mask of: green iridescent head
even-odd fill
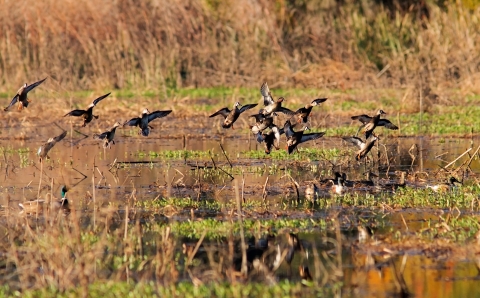
[[[66,194],[68,190],[69,189],[65,186],[62,186],[61,191],[61,197],[64,198],[65,198]]]

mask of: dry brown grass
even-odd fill
[[[428,86],[461,87],[477,93],[478,69],[480,64],[478,38],[479,24],[476,20],[477,11],[472,11],[453,3],[440,8],[431,2],[428,7],[430,18],[421,22],[416,11],[402,13],[389,10],[373,1],[341,4],[334,0],[303,3],[287,1],[212,1],[181,0],[135,1],[131,0],[109,1],[30,1],[3,1],[0,16],[0,74],[3,88],[17,88],[23,81],[32,81],[48,74],[55,83],[70,90],[90,88],[148,88],[161,89],[191,86],[257,86],[261,80],[268,80],[275,87],[286,85],[317,87],[352,88],[368,84],[373,87],[416,85],[421,81]],[[377,79],[377,73],[387,66],[386,72]]]

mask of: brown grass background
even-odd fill
[[[127,0],[109,1],[105,0],[19,1],[0,0],[0,90],[6,91],[49,75],[52,81],[69,90],[105,88],[165,88],[227,86],[257,86],[266,79],[272,87],[288,86],[333,88],[388,87],[417,86],[441,88],[460,88],[475,92],[479,79],[480,57],[478,9],[475,1],[419,1],[371,0],[354,1],[342,0],[309,1],[291,0],[225,0],[157,0],[141,1]]]

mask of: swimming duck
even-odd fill
[[[90,104],[86,110],[81,110],[79,109],[73,110],[68,113],[64,115],[64,117],[69,116],[73,116],[78,117],[82,116],[83,118],[83,123],[82,127],[84,127],[95,118],[95,119],[99,119],[97,115],[93,115],[93,108],[102,100],[111,94],[112,93],[108,93],[104,95],[97,98]]]
[[[353,120],[359,120],[362,124],[358,130],[355,136],[357,136],[359,131],[363,128],[365,127],[365,131],[367,131],[367,125],[374,126],[371,129],[372,132],[375,127],[376,126],[383,126],[386,128],[393,130],[398,130],[398,127],[395,125],[390,121],[386,119],[380,119],[380,115],[382,114],[386,114],[383,110],[379,110],[376,116],[372,117],[369,116],[364,114],[363,115],[353,116],[350,118]],[[365,136],[368,138],[369,134]],[[375,125],[374,122],[377,121]],[[374,119],[377,117],[377,120]]]
[[[321,103],[325,102],[328,98],[319,98],[312,101],[312,102],[297,110],[294,114],[290,119],[291,123],[307,123],[308,121],[308,116],[309,116],[311,112],[313,107],[316,106]]]
[[[66,193],[68,192],[68,188],[66,186],[62,186],[61,191],[61,198],[57,199],[53,197],[49,200],[46,201],[41,199],[34,200],[28,201],[18,204],[21,209],[21,214],[25,213],[26,214],[30,214],[40,212],[42,212],[46,202],[47,203],[46,208],[53,207],[53,210],[61,210],[67,214],[70,210],[68,204],[68,200],[66,197]]]
[[[107,148],[107,146],[110,150],[112,142],[114,145],[115,143],[114,139],[116,128],[122,125],[118,122],[116,122],[111,129],[100,134],[97,134],[93,135],[94,140],[95,139],[99,139],[104,140],[103,148]]]
[[[257,135],[257,141],[260,143],[264,143],[265,148],[265,152],[266,154],[270,154],[272,146],[276,148],[278,151],[279,147],[280,139],[280,135],[283,134],[283,129],[279,130],[277,126],[272,126],[271,130],[267,133],[258,132]]]
[[[396,175],[400,175],[400,178],[398,183],[391,183],[379,184],[375,185],[376,190],[379,191],[391,191],[395,192],[398,188],[404,188],[406,185],[405,176],[405,172],[403,171],[396,171],[395,173]]]
[[[336,183],[332,181],[333,185],[332,184],[331,190],[332,192],[338,195],[343,195],[345,192],[347,188],[344,183],[344,178],[343,180],[342,176],[339,176],[336,181]]]
[[[239,102],[235,102],[235,103],[232,110],[231,110],[226,107],[220,110],[209,116],[210,118],[214,117],[218,115],[222,115],[225,119],[224,118],[224,122],[222,125],[223,128],[228,128],[233,127],[234,122],[237,120],[241,113],[254,107],[258,105],[256,104],[249,104],[242,106]],[[241,106],[242,108],[240,109],[237,107]]]
[[[287,150],[290,155],[298,145],[298,144],[309,141],[310,140],[314,140],[322,137],[325,133],[325,132],[316,133],[304,134],[304,131],[308,129],[308,127],[305,127],[305,129],[297,132],[293,131],[291,124],[289,120],[288,119],[285,123],[284,127],[284,131],[287,138]]]
[[[48,156],[48,152],[53,148],[56,143],[60,141],[66,136],[67,132],[68,131],[64,131],[63,133],[55,137],[48,139],[48,140],[44,145],[40,146],[37,152],[37,154],[39,157],[40,161],[41,161],[46,158],[50,158]]]
[[[149,127],[149,122],[150,122],[158,118],[161,118],[166,116],[172,112],[172,110],[156,111],[149,113],[149,110],[145,108],[142,112],[142,116],[133,118],[123,124],[123,126],[137,126],[141,129],[140,133],[145,137],[149,135],[150,129],[154,129],[150,126]]]
[[[44,82],[47,78],[44,79],[29,85],[28,86],[26,82],[17,92],[16,95],[12,98],[11,102],[8,106],[4,108],[4,111],[6,111],[17,102],[19,103],[18,109],[19,111],[23,108],[27,108],[30,101],[27,97],[28,92],[29,92],[39,85]]]
[[[263,83],[260,90],[263,97],[264,101],[265,108],[261,109],[259,113],[266,115],[272,115],[270,114],[276,115],[276,112],[280,112],[284,114],[292,116],[294,112],[288,109],[281,106],[283,101],[286,100],[282,97],[278,98],[275,102],[271,95],[271,93],[268,86],[266,82],[264,83]]]
[[[355,145],[360,148],[360,150],[356,152],[356,160],[358,161],[365,157],[373,147],[375,142],[379,138],[375,135],[373,134],[368,138],[367,138],[365,142],[360,139],[361,138],[355,137],[343,137],[343,140]]]
[[[450,191],[454,189],[459,185],[462,185],[462,182],[461,182],[454,177],[450,177],[447,183],[442,183],[435,185],[427,185],[427,188],[429,188],[433,190],[435,192],[445,192]]]
[[[338,178],[339,177],[343,178],[344,185],[348,187],[354,186],[353,185],[353,181],[351,181],[347,180],[347,177],[345,173],[335,172],[334,173],[334,178],[324,178],[326,179],[319,180],[320,185],[324,187],[331,185],[333,183],[334,185]]]
[[[318,198],[319,193],[319,189],[315,183],[311,183],[313,184],[308,185],[306,189],[305,190],[305,196],[307,200],[311,202],[315,202]]]
[[[373,181],[373,177],[377,177],[379,176],[371,172],[367,172],[363,174],[366,176],[366,180],[355,181],[353,187],[357,188],[362,187],[372,187],[376,185],[374,179]]]

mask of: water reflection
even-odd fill
[[[33,130],[38,137],[12,142],[9,138],[0,139],[0,147],[4,148],[1,160],[1,205],[20,211],[18,203],[36,198],[40,184],[40,198],[45,198],[51,193],[58,194],[60,185],[66,184],[71,188],[68,194],[70,204],[87,215],[92,215],[94,202],[100,208],[93,220],[103,217],[102,208],[109,208],[111,203],[118,207],[119,220],[123,218],[126,202],[130,200],[151,200],[157,197],[190,197],[194,199],[228,201],[233,198],[234,186],[229,175],[243,182],[245,199],[261,201],[266,193],[270,208],[281,208],[276,203],[296,197],[295,181],[303,191],[310,182],[332,177],[335,171],[346,172],[350,180],[362,180],[364,171],[373,171],[383,178],[398,170],[425,173],[428,180],[436,180],[434,173],[470,148],[478,146],[466,139],[408,138],[386,139],[373,152],[373,161],[367,164],[352,162],[338,164],[319,160],[291,162],[266,158],[253,159],[245,158],[242,153],[249,150],[264,151],[248,133],[235,137],[215,138],[178,135],[160,139],[153,137],[145,138],[120,130],[117,134],[122,135],[110,149],[103,149],[101,143],[92,139],[70,132],[65,141],[56,145],[49,154],[52,159],[43,163],[44,173],[40,175],[41,166],[35,153],[37,148],[46,141],[41,136],[48,135],[47,128],[26,127],[19,130]],[[338,240],[338,236],[322,233],[295,234],[285,233],[274,239],[250,239],[246,264],[265,278],[267,283],[284,278],[307,282],[311,279],[319,283],[343,280],[345,293],[356,297],[387,296],[400,293],[406,289],[416,297],[474,297],[478,283],[478,270],[474,263],[438,259],[419,254],[398,254],[368,249],[366,245],[358,240],[358,233],[349,231],[342,227],[342,243],[340,251],[333,243]],[[407,221],[410,229],[417,230],[423,228],[427,220],[439,218],[432,212],[410,212],[396,213],[383,217],[385,225],[401,230]],[[192,250],[193,243],[182,243],[187,258],[198,263],[191,273],[198,278],[203,270],[199,263],[207,264],[213,260],[208,251],[212,251],[214,261],[218,262],[222,252],[215,251],[216,243],[206,243],[194,254]],[[153,153],[168,150],[214,151],[215,166],[209,155],[181,158],[164,158]],[[326,138],[302,145],[305,148],[338,148],[346,146],[339,138]],[[155,221],[184,220],[193,216],[189,214],[170,214],[164,210],[151,216]],[[231,170],[229,164],[221,152],[220,141],[234,166]],[[239,246],[235,244],[234,263],[238,271]],[[478,172],[480,163],[474,158],[469,168]],[[193,217],[207,217],[219,214],[196,213]],[[212,173],[216,165],[229,173]],[[322,185],[323,197],[329,197],[328,189]],[[324,210],[319,210],[314,216],[325,217]],[[453,165],[459,167],[469,155]],[[377,162],[378,155],[384,156],[384,162]],[[92,217],[86,216],[85,223],[92,223]]]

